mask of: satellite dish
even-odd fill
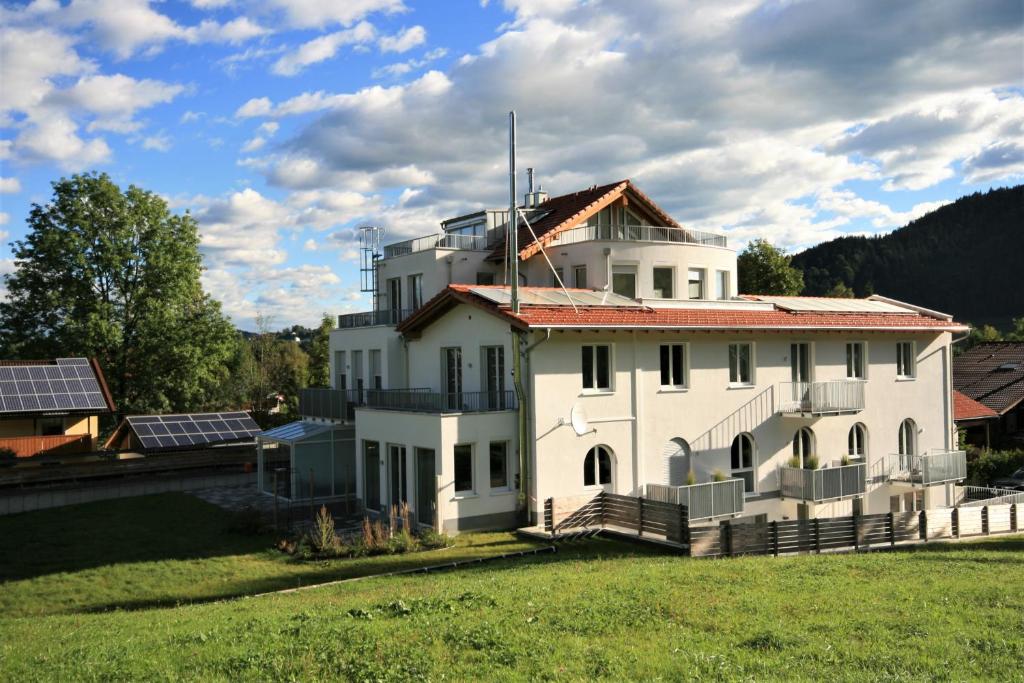
[[[575,403],[571,410],[570,419],[571,425],[577,435],[581,436],[588,433],[590,430],[584,407],[581,403]]]

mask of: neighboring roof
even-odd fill
[[[770,303],[749,303],[719,304],[715,302],[696,302],[693,306],[656,308],[639,304],[628,306],[577,305],[575,309],[568,305],[550,305],[521,304],[519,314],[513,314],[509,306],[496,303],[489,297],[480,296],[480,292],[488,288],[482,286],[453,284],[429,301],[396,328],[406,336],[413,336],[449,310],[460,304],[472,305],[507,320],[513,325],[524,329],[537,328],[574,328],[578,329],[615,328],[722,330],[820,330],[845,329],[912,332],[967,331],[967,327],[951,321],[930,316],[908,309],[901,313],[891,312],[797,311],[781,309]],[[520,293],[562,291],[558,288],[520,287]],[[568,293],[592,291],[568,289]]]
[[[258,435],[261,439],[267,439],[287,443],[295,443],[331,430],[336,426],[331,424],[302,421],[296,421],[263,432]]]
[[[8,415],[51,414],[94,414],[114,412],[115,406],[98,363],[86,358],[61,358],[52,360],[26,361],[0,361],[0,414]]]
[[[661,226],[680,227],[677,223],[629,180],[625,179],[617,182],[591,188],[573,193],[550,198],[529,211],[538,219],[529,222],[541,245],[549,243],[561,232],[578,225],[625,194],[643,207],[644,211],[659,220]],[[520,257],[525,259],[539,252],[540,248],[534,240],[529,228],[524,224],[518,226],[518,243],[520,247]],[[489,258],[498,261],[505,259],[506,245],[503,240],[494,250]]]
[[[954,358],[952,367],[954,388],[974,400],[1003,415],[1024,401],[1024,342],[985,342],[970,348]]]
[[[972,399],[959,391],[953,390],[954,408],[954,421],[966,421],[984,419],[995,419],[999,417],[998,413],[986,406]]]
[[[144,449],[153,450],[200,447],[212,444],[251,439],[262,431],[249,414],[241,411],[230,412],[127,416],[118,426],[106,443],[107,448],[117,445],[130,433],[136,437]]]

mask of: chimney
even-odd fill
[[[527,208],[534,208],[548,199],[548,194],[542,190],[538,184],[536,191],[534,184],[534,169],[531,167],[527,169],[528,183],[528,191],[524,197],[524,206]]]

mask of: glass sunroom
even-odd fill
[[[307,500],[339,500],[356,501],[355,431],[353,426],[305,421],[297,421],[263,432],[257,436],[258,466],[258,486],[260,491],[292,501]]]

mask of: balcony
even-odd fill
[[[889,481],[914,485],[928,486],[959,481],[966,479],[966,451],[933,451],[925,455],[891,454],[887,460]]]
[[[364,396],[367,390],[340,390],[328,388],[303,388],[298,391],[299,405],[299,414],[303,417],[316,418],[330,420],[350,420],[354,418],[353,407],[364,404]]]
[[[672,486],[657,484],[646,484],[645,489],[645,498],[654,501],[687,506],[687,518],[691,521],[738,515],[744,511],[744,480],[736,478],[732,478],[721,481],[682,486]]]
[[[867,465],[862,463],[851,465],[812,470],[802,468],[780,467],[780,492],[782,497],[817,503],[848,498],[866,494]]]
[[[789,382],[781,383],[779,389],[779,403],[778,412],[784,415],[815,416],[851,414],[863,411],[865,404],[865,381],[844,379],[818,382]]]
[[[487,250],[487,240],[485,236],[479,235],[469,235],[454,233],[438,233],[392,244],[383,247],[383,257],[387,259],[433,249],[470,250]]]
[[[411,315],[417,309],[389,309],[338,315],[338,329],[349,329],[376,326],[396,326]]]
[[[434,392],[428,389],[394,389],[392,390],[366,390],[365,406],[372,409],[442,414],[492,412],[517,409],[519,404],[514,390],[448,393]]]
[[[564,245],[590,241],[609,241],[654,242],[678,244],[692,244],[708,246],[727,247],[727,241],[725,236],[713,233],[682,228],[641,225],[622,225],[614,226],[605,225],[601,226],[581,226],[564,231],[553,240],[552,245]]]

